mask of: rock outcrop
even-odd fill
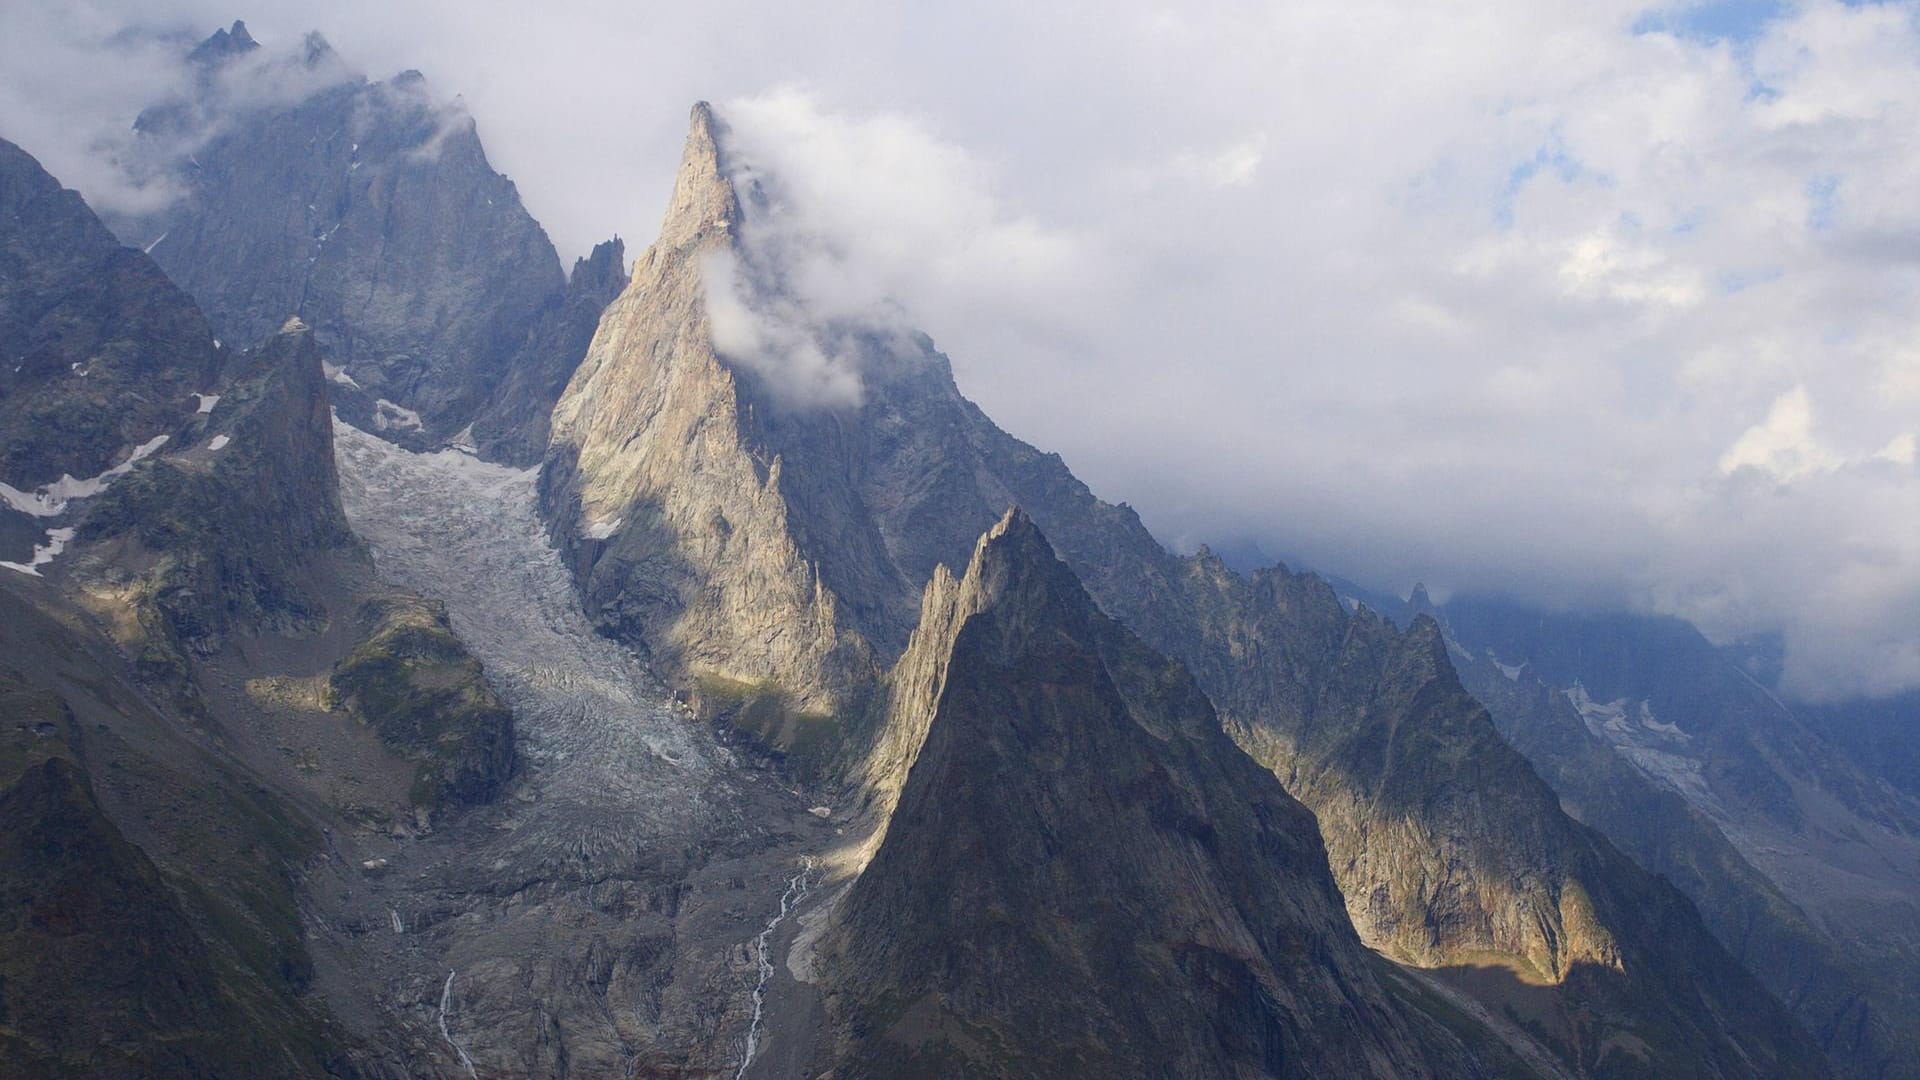
[[[444,607],[403,593],[367,601],[359,617],[369,628],[365,639],[335,665],[328,682],[337,706],[378,732],[385,742],[417,765],[409,796],[415,806],[433,813],[445,808],[491,802],[505,790],[514,768],[513,714],[483,679],[482,668],[451,629]]]
[[[233,355],[207,413],[196,412],[177,430],[173,452],[158,455],[105,492],[86,512],[78,528],[81,572],[130,597],[136,608],[160,621],[150,629],[201,656],[217,651],[233,631],[313,629],[325,617],[312,560],[333,553],[353,553],[355,544],[340,506],[325,385],[311,331],[295,320],[258,348]]]

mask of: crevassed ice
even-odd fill
[[[116,479],[130,471],[136,464],[156,451],[168,440],[168,435],[159,435],[136,447],[125,461],[94,477],[81,479],[66,475],[52,483],[27,493],[0,481],[0,497],[13,509],[37,517],[54,517],[64,512],[70,502],[100,494]]]
[[[415,454],[337,420],[334,427],[343,502],[353,529],[370,545],[380,576],[444,603],[454,630],[483,664],[490,681],[514,711],[521,759],[534,773],[543,808],[592,808],[594,815],[639,812],[662,827],[691,820],[719,750],[633,652],[595,632],[536,513],[536,469],[514,469],[484,462],[457,449]]]

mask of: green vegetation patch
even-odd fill
[[[839,715],[797,709],[790,696],[776,681],[747,682],[712,673],[697,674],[690,705],[703,721],[727,726],[749,737],[760,749],[777,758],[803,783],[816,784],[826,781],[843,756],[847,744],[845,719]]]
[[[369,601],[361,610],[362,623],[372,627],[367,637],[336,665],[330,679],[331,704],[371,727],[389,747],[417,765],[410,798],[414,805],[431,810],[490,802],[503,793],[513,770],[513,729],[511,712],[485,681],[482,666],[452,631],[443,606],[411,595],[395,594]]]

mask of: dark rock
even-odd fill
[[[199,654],[214,652],[233,629],[303,631],[322,618],[322,605],[309,580],[309,563],[316,554],[355,549],[340,503],[323,377],[310,330],[294,322],[268,342],[233,359],[218,407],[180,446],[181,452],[148,462],[108,490],[87,510],[78,535],[96,572],[112,574],[111,565],[140,566],[138,593],[163,616],[169,635]]]
[[[472,427],[472,442],[483,457],[516,465],[539,464],[548,448],[551,411],[590,346],[604,310],[627,285],[623,243],[617,238],[596,245],[589,257],[576,261],[563,296],[541,312],[528,333],[526,342]]]
[[[847,1076],[1473,1076],[1488,1066],[1390,997],[1346,919],[1310,814],[1227,739],[1193,679],[1101,613],[1030,521],[1015,510],[981,540],[963,580],[936,573],[913,644],[900,664],[893,725],[915,746],[881,845],[836,914],[837,975],[850,1047],[841,1068]]]
[[[213,390],[223,361],[203,316],[152,260],[116,241],[75,192],[62,187],[22,149],[0,139],[0,481],[27,493],[64,475],[93,478],[124,459],[132,448],[169,432],[196,408],[194,393]]]

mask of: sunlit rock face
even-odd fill
[[[704,105],[695,108],[687,146],[659,239],[636,260],[632,282],[605,313],[591,347],[553,413],[551,450],[542,478],[543,502],[559,543],[568,550],[592,613],[604,628],[640,644],[688,682],[710,677],[750,685],[776,684],[798,709],[831,712],[845,704],[849,690],[876,672],[868,635],[877,627],[897,634],[903,618],[862,619],[860,608],[897,602],[907,590],[870,523],[840,487],[813,482],[811,461],[788,465],[770,406],[750,396],[752,386],[714,347],[705,273],[709,258],[730,251],[743,213],[722,167],[714,114]]]

